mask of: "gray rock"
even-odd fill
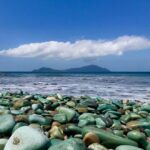
[[[13,128],[15,124],[15,121],[12,115],[8,114],[2,114],[4,115],[0,115],[0,133],[7,133],[11,132],[11,131]]]
[[[12,135],[9,139],[4,149],[5,150],[43,150],[47,148],[49,143],[49,139],[40,131],[31,127],[27,126],[23,126],[23,127],[18,128]]]

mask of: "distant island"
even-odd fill
[[[111,72],[109,69],[105,68],[95,65],[86,65],[88,66],[84,66],[76,68],[72,68],[63,70],[59,70],[51,68],[43,67],[32,71],[32,72],[37,73],[104,73]]]

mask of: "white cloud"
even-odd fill
[[[80,40],[73,42],[66,41],[68,42],[51,41],[39,43],[33,43],[21,45],[18,47],[0,51],[0,55],[14,57],[30,57],[49,58],[53,57],[56,58],[74,59],[78,58],[97,57],[109,55],[120,55],[127,51],[143,50],[144,49],[150,48],[150,39],[144,38],[146,37],[136,36],[122,36],[112,40]]]

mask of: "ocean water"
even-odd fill
[[[21,90],[31,93],[51,94],[58,93],[68,95],[80,96],[83,95],[88,95],[93,97],[98,96],[109,99],[121,99],[142,100],[146,101],[150,100],[150,73],[116,73],[94,74],[73,74],[69,73],[65,74],[61,74],[39,73],[12,73],[6,72],[8,73],[0,73],[0,92],[11,91],[13,92]]]

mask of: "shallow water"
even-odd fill
[[[80,95],[99,96],[104,98],[115,99],[122,99],[127,98],[133,100],[150,100],[150,73],[117,73],[95,74],[51,74],[45,73],[47,74],[21,73],[0,73],[0,92],[7,91],[17,91],[21,90],[32,93],[50,94],[55,93],[80,96]]]

